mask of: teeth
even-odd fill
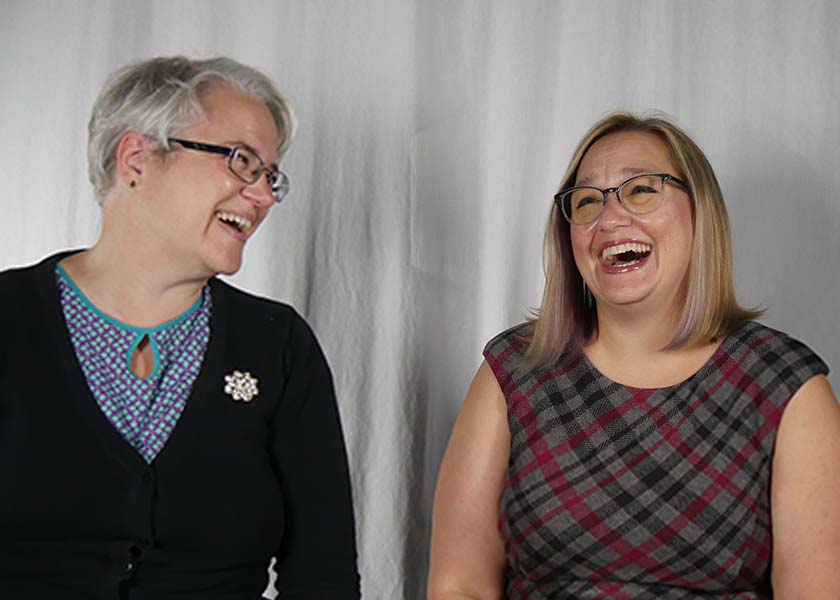
[[[248,219],[232,213],[224,212],[216,212],[216,216],[221,220],[225,222],[235,224],[240,231],[243,232],[249,230],[253,223]]]
[[[620,254],[627,252],[645,253],[651,251],[651,245],[642,243],[623,243],[605,248],[602,252],[602,259],[608,259]]]

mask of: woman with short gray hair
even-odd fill
[[[341,600],[359,597],[352,504],[345,450],[329,367],[309,326],[291,307],[245,293],[215,278],[239,270],[244,246],[273,207],[287,196],[290,181],[277,165],[294,137],[295,119],[286,100],[263,73],[227,58],[196,60],[178,57],[150,59],[115,72],[95,103],[89,126],[89,174],[104,216],[100,238],[92,248],[56,253],[33,266],[0,272],[0,450],[0,598],[255,600],[267,587],[270,558],[276,558],[277,588],[282,597]]]

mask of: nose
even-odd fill
[[[597,221],[599,227],[603,230],[610,231],[629,224],[632,218],[630,214],[621,204],[615,191],[607,193],[605,205]]]
[[[275,202],[271,187],[268,178],[268,174],[264,172],[254,183],[250,184],[243,183],[242,195],[252,202],[257,206],[261,208],[266,208],[272,206]]]

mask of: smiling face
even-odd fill
[[[178,261],[183,270],[197,277],[209,277],[219,273],[232,274],[240,268],[244,244],[259,226],[274,202],[267,178],[263,176],[253,184],[244,183],[229,170],[226,156],[185,149],[174,143],[171,152],[161,158],[149,160],[138,189],[141,193],[142,208],[135,214],[137,225],[144,228],[147,241],[157,245],[169,261]],[[201,100],[207,118],[177,134],[182,139],[224,146],[245,146],[251,149],[267,164],[275,163],[278,134],[272,115],[261,101],[240,91],[226,87],[216,87],[207,92]]]
[[[599,311],[614,308],[643,306],[670,314],[680,309],[692,251],[694,230],[691,201],[687,192],[674,183],[666,183],[663,189],[664,199],[653,212],[640,215],[631,214],[618,202],[614,193],[609,194],[603,213],[591,224],[570,226],[572,246],[576,265],[598,304]],[[654,134],[630,131],[610,134],[594,143],[586,153],[578,169],[575,185],[589,185],[603,189],[616,187],[632,176],[642,173],[667,173],[680,177],[684,176],[673,163],[664,142]]]

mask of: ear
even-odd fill
[[[116,171],[121,182],[127,187],[132,181],[139,182],[147,169],[154,154],[156,143],[150,138],[135,131],[129,131],[122,136],[118,144],[116,152]]]

